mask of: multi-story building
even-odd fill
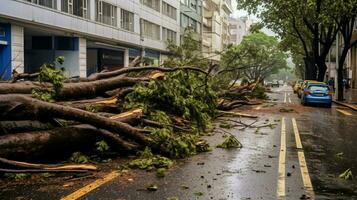
[[[180,2],[176,0],[2,0],[0,8],[0,79],[9,79],[14,68],[18,72],[36,72],[43,63],[52,61],[58,56],[65,56],[63,67],[67,76],[71,77],[76,76],[84,77],[106,68],[110,70],[127,66],[131,59],[139,55],[151,58],[153,64],[158,64],[161,56],[166,53],[166,46],[165,42],[169,39],[178,42],[180,33]]]
[[[230,18],[229,21],[229,26],[231,35],[230,39],[230,43],[235,45],[239,45],[242,41],[244,36],[249,34],[250,32],[250,28],[253,23],[252,22],[248,17],[241,17],[239,18]]]
[[[231,0],[203,0],[203,40],[202,42],[204,55],[209,58],[213,62],[219,62],[220,58],[219,52],[222,52],[229,43],[230,41],[229,20],[228,22],[229,16],[233,11],[232,7]]]
[[[187,27],[191,27],[195,33],[194,35],[195,39],[200,40],[202,39],[202,0],[180,0],[181,3],[180,8],[180,15],[181,35]]]

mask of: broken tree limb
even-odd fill
[[[95,165],[87,164],[62,164],[58,165],[52,164],[37,164],[25,162],[16,161],[3,158],[0,157],[0,162],[5,164],[17,167],[30,168],[35,169],[54,170],[97,170],[97,168]]]
[[[258,116],[247,114],[243,113],[235,112],[222,111],[218,110],[217,113],[218,111],[218,115],[222,116],[223,115],[228,115],[240,117],[254,118],[258,118]]]
[[[231,110],[240,106],[245,105],[259,105],[263,103],[259,101],[251,101],[237,100],[229,101],[221,100],[218,105],[217,108],[217,109],[225,111]]]
[[[143,78],[121,77],[115,77],[111,78],[90,82],[70,83],[64,83],[63,87],[60,93],[57,98],[60,99],[80,99],[100,96],[107,91],[116,89],[122,87],[129,87],[141,82],[149,81],[149,78]],[[44,86],[50,87],[50,84],[42,84],[35,82],[31,82],[25,81],[27,82],[9,83],[1,83],[0,94],[31,94],[33,89],[40,89]]]
[[[0,95],[0,110],[2,111],[0,114],[0,120],[8,119],[7,120],[37,119],[39,120],[49,118],[57,118],[76,121],[86,124],[89,124],[97,127],[103,129],[116,133],[120,134],[124,137],[128,138],[133,139],[139,143],[145,145],[151,145],[152,140],[144,135],[142,130],[133,127],[125,123],[117,121],[112,120],[105,117],[100,116],[94,113],[89,112],[74,108],[59,105],[52,103],[45,102],[35,99],[19,95],[9,94],[11,95]]]
[[[99,129],[89,125],[78,125],[76,126],[72,126],[41,131],[30,132],[11,134],[0,136],[0,156],[8,159],[21,160],[25,159],[48,158],[52,159],[61,158],[67,159],[73,152],[92,150],[95,143],[101,140],[106,140],[113,150],[117,151],[132,152],[138,149],[140,147],[133,143],[128,142],[124,140],[117,135],[105,130]]]
[[[194,71],[206,74],[208,74],[208,72],[207,72],[202,69],[194,67],[178,67],[174,68],[158,67],[150,66],[146,66],[144,67],[126,67],[113,71],[102,73],[97,73],[88,77],[89,78],[82,78],[81,81],[87,82],[99,80],[106,79],[119,76],[125,74],[127,74],[131,72],[148,71],[154,71],[168,72],[172,72],[180,70],[187,70]]]
[[[160,128],[171,127],[176,130],[185,132],[189,132],[193,130],[190,129],[187,129],[182,127],[171,124],[168,125],[164,124],[154,121],[146,119],[142,119],[142,122],[147,125],[150,126]]]
[[[12,73],[12,78],[11,82],[14,83],[18,80],[22,79],[31,80],[37,78],[39,75],[39,73],[31,73],[33,74],[27,73],[19,73],[14,69]]]
[[[7,173],[47,173],[45,172],[52,173],[85,173],[89,171],[87,170],[58,170],[40,169],[8,169],[0,168],[0,172]]]

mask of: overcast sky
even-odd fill
[[[236,0],[232,0],[232,6],[234,11],[233,12],[231,16],[235,18],[237,18],[245,16],[250,16],[248,17],[254,21],[252,22],[258,22],[259,20],[259,18],[257,16],[253,15],[248,15],[248,12],[247,12],[243,10],[239,10],[235,7],[237,7],[237,3]],[[264,28],[261,30],[268,35],[276,36],[276,34],[274,34],[271,30]]]

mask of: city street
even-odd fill
[[[175,196],[179,199],[338,199],[357,199],[357,180],[343,180],[337,176],[350,168],[353,172],[357,167],[356,148],[357,113],[334,104],[332,108],[301,106],[297,97],[289,86],[285,86],[278,88],[274,88],[273,92],[269,94],[272,100],[262,105],[254,106],[245,112],[259,116],[257,123],[254,119],[240,119],[246,123],[257,125],[276,124],[276,126],[261,128],[248,128],[239,131],[242,127],[224,130],[218,126],[213,136],[206,136],[213,148],[213,152],[200,154],[187,159],[178,161],[177,165],[170,169],[163,178],[157,178],[155,173],[136,170],[132,170],[125,174],[113,173],[104,174],[96,181],[92,180],[85,184],[74,184],[72,188],[52,185],[39,185],[28,187],[15,187],[2,190],[0,194],[3,199],[22,199],[57,199],[61,198],[66,199],[164,199]],[[214,148],[224,140],[223,135],[229,132],[236,136],[243,145],[243,149],[229,150]],[[146,187],[151,184],[156,184],[158,187],[157,191],[147,191]]]

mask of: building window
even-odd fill
[[[43,6],[50,8],[54,8],[55,10],[56,6],[56,0],[27,0],[25,1],[29,2]]]
[[[113,26],[117,26],[117,7],[113,5],[108,3],[101,0],[96,0],[96,21]]]
[[[89,9],[88,7],[89,3],[88,0],[62,0],[62,5],[61,3],[62,11],[74,15],[85,18],[89,18],[89,14],[88,13]]]
[[[134,31],[134,13],[132,13],[123,9],[121,9],[121,28],[129,31]]]
[[[141,0],[141,3],[159,12],[160,12],[160,0]]]
[[[174,42],[175,44],[176,42],[176,32],[171,30],[164,27],[162,29],[162,37],[163,41],[167,41],[169,40]]]
[[[190,0],[190,6],[189,4],[190,8],[191,8],[195,10],[197,10],[197,0]]]
[[[142,28],[141,29],[141,35],[143,36],[151,39],[160,40],[160,26],[151,22],[147,21],[143,19],[141,19]]]
[[[174,7],[165,2],[163,2],[162,5],[162,13],[165,15],[170,17],[171,18],[176,20],[177,18],[177,9]]]
[[[5,37],[6,35],[5,29],[2,27],[0,27],[0,37]]]
[[[183,14],[181,14],[181,19],[180,17],[181,21],[180,24],[181,22],[181,27],[186,28],[189,24],[189,17],[187,15]]]

